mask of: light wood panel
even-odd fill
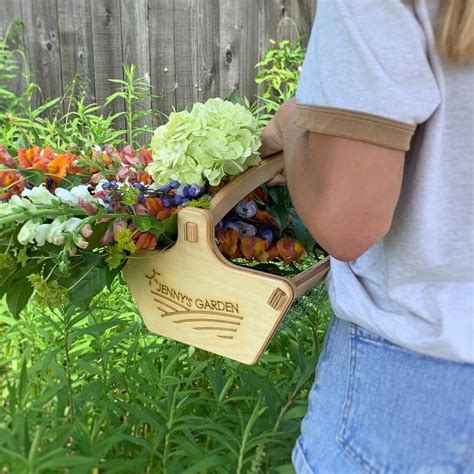
[[[168,250],[144,252],[130,259],[124,270],[124,274],[145,324],[151,331],[166,337],[248,364],[257,362],[295,298],[311,288],[324,278],[329,268],[329,260],[321,261],[306,271],[289,280],[252,269],[235,265],[222,256],[215,243],[215,226],[225,213],[249,192],[271,178],[282,165],[284,156],[280,155],[251,169],[232,181],[215,196],[209,210],[190,208],[181,209],[178,214],[178,238],[176,244]]]

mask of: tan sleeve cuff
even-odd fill
[[[296,109],[296,125],[311,132],[356,140],[406,152],[410,146],[410,141],[417,126],[371,114],[336,108],[297,104]]]

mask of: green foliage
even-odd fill
[[[256,80],[257,84],[263,84],[263,91],[262,98],[265,104],[266,111],[270,113],[276,112],[281,104],[283,102],[292,98],[295,94],[304,57],[304,50],[299,41],[293,46],[290,41],[286,40],[278,42],[270,40],[273,47],[267,51],[263,60],[255,66],[259,68]]]
[[[151,131],[143,122],[146,117],[150,123],[160,117],[160,113],[154,113],[149,107],[153,96],[148,79],[136,77],[135,65],[123,65],[123,79],[111,79],[117,90],[106,98],[103,104],[92,103],[88,100],[86,90],[87,83],[79,76],[75,77],[62,96],[43,101],[41,91],[28,67],[18,32],[23,26],[19,23],[10,28],[11,34],[0,40],[0,124],[2,142],[11,153],[16,153],[17,148],[37,145],[43,147],[48,145],[57,150],[65,150],[78,151],[89,148],[95,144],[103,145],[107,144],[117,147],[127,144],[134,146],[150,141]],[[11,87],[13,78],[18,78],[19,72],[17,57],[22,59],[25,71],[24,76],[25,87],[19,96],[14,94]],[[118,101],[122,102],[118,108],[123,110],[114,114],[108,111],[110,106]],[[39,101],[40,105],[34,105]]]
[[[126,287],[115,284],[111,292],[107,291],[95,299],[89,311],[65,306],[55,311],[32,304],[23,312],[21,320],[13,319],[4,307],[0,307],[0,398],[4,401],[0,417],[0,467],[18,474],[52,472],[84,473],[98,467],[101,472],[128,473],[160,472],[167,473],[267,473],[290,472],[290,451],[299,432],[299,423],[306,410],[306,400],[329,314],[328,306],[313,312],[310,317],[277,334],[258,366],[248,367],[150,334],[144,327]]]
[[[73,289],[75,306],[61,304],[61,288],[53,288],[56,302],[50,301],[51,292],[37,275],[43,256],[33,255],[13,257],[6,253],[0,274],[0,294],[7,294],[0,307],[0,470],[17,474],[109,472],[114,473],[291,473],[290,456],[307,404],[306,399],[330,314],[329,302],[311,308],[306,317],[277,334],[259,364],[248,367],[154,335],[145,328],[126,287],[104,278],[104,263],[89,252],[83,279],[74,278],[74,265],[67,286]],[[124,101],[124,111],[114,115],[105,112],[105,104],[92,104],[87,102],[84,82],[77,77],[62,97],[34,106],[41,93],[24,64],[25,89],[19,97],[9,95],[9,77],[17,74],[5,41],[0,46],[0,100],[6,112],[0,112],[1,140],[13,154],[19,146],[49,145],[57,149],[86,149],[92,144],[120,146],[127,138],[132,142],[143,140],[149,132],[140,124],[151,112],[140,105],[149,99],[147,81],[136,78],[134,67],[124,68],[124,80],[114,81],[119,89],[105,102]],[[265,111],[274,112],[278,103],[294,94],[301,51],[281,42],[278,51],[269,54],[261,64],[260,81],[264,83]],[[136,219],[137,228],[148,228],[156,236],[169,233],[171,223]],[[117,275],[121,268],[121,255],[108,255],[116,264]],[[89,307],[85,305],[97,289],[110,287],[93,299]],[[14,281],[9,275],[18,262],[21,268]],[[256,111],[256,105],[234,97],[236,101]],[[26,305],[32,290],[38,291],[38,299]],[[27,177],[31,181],[45,179],[31,172]],[[7,303],[15,315],[23,311],[19,320],[7,310]],[[262,114],[259,126],[264,125],[269,116]],[[274,209],[274,216],[283,220],[280,209]],[[14,54],[22,56],[19,45]],[[116,129],[121,120],[125,128]]]
[[[111,81],[121,86],[119,90],[107,97],[103,105],[88,102],[85,83],[78,75],[66,90],[63,96],[52,99],[37,107],[33,107],[33,95],[36,89],[32,87],[26,89],[13,108],[6,113],[0,115],[0,127],[3,127],[2,141],[13,154],[18,147],[37,145],[43,147],[48,145],[57,150],[70,150],[75,152],[89,148],[95,144],[108,144],[118,147],[128,143],[135,147],[141,141],[147,141],[152,132],[145,126],[138,126],[145,116],[150,118],[154,115],[150,109],[146,109],[140,106],[146,97],[151,98],[150,90],[143,79],[135,77],[135,67],[124,65],[124,73],[126,80],[115,80]],[[125,99],[125,110],[114,114],[105,112],[107,106],[119,100]],[[123,117],[125,122],[125,128],[118,128]]]

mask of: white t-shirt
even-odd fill
[[[474,151],[474,69],[472,65],[452,64],[441,58],[436,49],[434,31],[439,12],[439,0],[318,0],[317,13],[297,93],[297,123],[301,127],[314,132],[358,140],[406,151],[403,186],[390,231],[385,237],[355,261],[347,263],[332,259],[328,287],[333,309],[337,316],[356,323],[403,347],[422,353],[461,362],[474,363],[473,321],[474,313],[474,243],[473,221],[474,211],[473,185]]]

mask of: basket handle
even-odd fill
[[[215,225],[236,205],[247,195],[264,183],[268,181],[284,168],[284,156],[282,152],[273,157],[262,161],[258,166],[251,168],[231,181],[219,191],[215,195],[211,202],[209,210],[212,215]]]
[[[297,298],[313,287],[325,277],[329,270],[330,264],[328,256],[325,259],[321,261],[304,271],[291,278],[290,281],[295,287],[295,292],[294,297]]]
[[[217,193],[212,200],[209,211],[212,215],[214,225],[218,222],[237,204],[248,194],[275,176],[284,166],[284,156],[282,152],[273,157],[265,160],[258,166],[251,168],[234,179]],[[292,278],[290,281],[294,286],[295,290],[295,298],[303,294],[324,278],[329,269],[329,257],[324,260],[316,264]]]

